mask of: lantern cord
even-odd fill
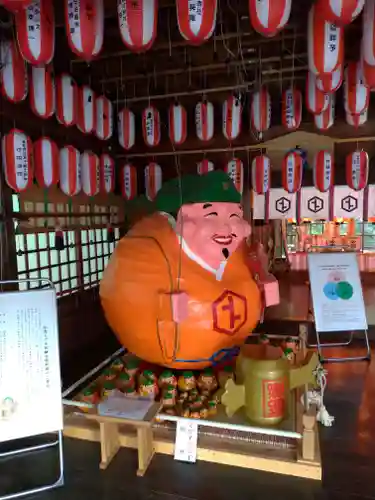
[[[170,23],[170,8],[168,8],[167,25],[168,46],[169,53],[169,57],[173,56],[172,55],[172,45],[171,40]]]

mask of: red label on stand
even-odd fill
[[[284,416],[285,408],[285,383],[284,379],[278,379],[274,380],[262,380],[262,398],[263,418],[280,418]]]

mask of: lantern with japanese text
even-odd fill
[[[211,37],[215,29],[216,24],[217,0],[176,0],[177,10],[177,18],[179,30],[182,37],[190,43],[196,45],[200,45]]]
[[[115,187],[115,164],[113,158],[105,153],[100,156],[99,160],[100,178],[100,192],[107,194],[112,193]]]
[[[128,201],[134,199],[137,195],[137,173],[136,169],[133,165],[129,164],[125,164],[120,171],[120,179],[121,193],[124,198]]]
[[[170,105],[169,110],[169,137],[172,144],[176,145],[180,145],[184,143],[186,139],[187,135],[187,116],[186,109],[180,104],[177,102]]]
[[[233,158],[232,160],[228,161],[225,167],[225,171],[229,176],[232,180],[236,188],[241,195],[243,193],[244,179],[244,171],[243,164],[241,160],[237,158]]]
[[[123,108],[118,114],[118,139],[120,144],[125,150],[129,150],[134,146],[135,142],[135,117],[133,112],[127,108]]]
[[[327,130],[333,125],[335,116],[335,94],[331,94],[329,98],[329,103],[328,107],[324,111],[319,114],[314,114],[314,122],[316,127],[320,130]]]
[[[66,30],[69,47],[77,56],[85,60],[90,61],[100,52],[103,43],[104,19],[103,0],[65,0],[65,10]]]
[[[33,178],[33,155],[31,139],[22,131],[17,129],[12,129],[9,133],[4,135],[2,139],[2,156],[3,168],[6,184],[12,189],[17,192],[22,192],[32,186]]]
[[[162,172],[161,168],[157,163],[151,162],[146,166],[145,171],[145,187],[146,197],[151,201],[155,199],[156,195],[160,189],[162,185]]]
[[[343,66],[339,65],[332,73],[328,73],[320,75],[316,78],[316,85],[318,89],[324,92],[334,92],[338,90],[342,84],[343,78]]]
[[[60,184],[60,188],[63,193],[70,197],[78,194],[82,188],[81,177],[80,154],[76,148],[70,145],[64,147],[60,150],[59,161]]]
[[[160,142],[161,137],[160,124],[160,116],[159,112],[155,107],[150,105],[143,110],[142,117],[142,127],[143,137],[144,141],[147,146],[153,147],[157,146]]]
[[[361,53],[363,61],[370,66],[375,66],[375,0],[367,0],[365,3],[363,15],[362,34],[362,40]]]
[[[360,114],[366,108],[368,108],[369,103],[370,89],[364,84],[362,73],[361,63],[357,62],[350,62],[345,70],[344,93],[344,106],[346,111],[351,114]]]
[[[362,74],[364,83],[371,89],[369,90],[374,90],[375,88],[375,66],[372,66],[365,62],[362,57],[361,63],[362,67]]]
[[[320,114],[328,108],[330,100],[330,96],[326,93],[319,89],[317,85],[317,79],[313,73],[308,72],[307,76],[306,85],[306,94],[305,98],[306,106],[309,111],[314,114]]]
[[[55,41],[54,9],[52,0],[34,0],[27,8],[19,10],[15,16],[16,33],[19,47],[22,57],[31,64],[35,65],[46,64],[50,63],[54,55]]]
[[[94,92],[89,86],[85,85],[77,89],[77,100],[78,104],[77,109],[77,127],[82,133],[86,134],[90,134],[95,131],[96,123],[96,103],[95,105],[96,98]]]
[[[329,190],[334,184],[334,161],[332,153],[328,151],[324,150],[320,150],[315,154],[313,166],[313,179],[315,188],[321,192],[325,192]]]
[[[112,137],[113,131],[113,104],[108,98],[102,95],[95,99],[95,120],[96,118],[95,132],[96,136],[101,140],[107,140]]]
[[[343,38],[343,28],[325,20],[320,14],[319,10],[315,4],[310,9],[308,21],[308,59],[310,71],[318,76],[327,73],[332,73],[339,65],[343,64],[344,47]]]
[[[267,36],[267,37],[276,35],[287,23],[289,19],[291,10],[292,0],[249,0],[249,8],[251,24],[256,31],[262,35]]]
[[[223,134],[228,141],[234,140],[238,137],[241,132],[242,124],[242,106],[241,99],[237,96],[229,96],[224,102],[222,108],[222,126]]]
[[[320,14],[326,20],[339,25],[343,26],[348,24],[355,20],[361,12],[364,6],[365,0],[318,0],[317,4],[317,8]]]
[[[368,183],[369,167],[369,158],[367,152],[361,150],[357,150],[347,155],[346,160],[346,181],[348,186],[352,189],[356,191],[360,191],[366,187]]]
[[[291,151],[286,154],[283,160],[282,165],[282,185],[285,191],[289,193],[294,193],[300,190],[302,182],[303,166],[303,161],[302,157],[297,152]]]
[[[0,0],[0,5],[12,12],[16,12],[27,7],[31,4],[33,0]]]
[[[283,92],[282,109],[282,117],[283,125],[289,130],[295,130],[300,127],[302,116],[302,96],[300,91],[295,88],[291,87]]]
[[[42,137],[34,142],[34,155],[35,177],[39,186],[44,189],[47,189],[58,184],[59,178],[59,150],[55,142],[48,137]]]
[[[203,159],[203,160],[197,163],[197,172],[199,175],[203,175],[208,173],[209,172],[214,170],[214,166],[213,162],[207,159]]]
[[[346,111],[346,121],[348,124],[357,128],[363,125],[367,122],[368,116],[368,108],[366,108],[363,112],[357,115],[348,113]]]
[[[46,66],[33,66],[31,69],[30,92],[29,98],[30,100],[30,107],[35,114],[41,118],[46,119],[51,117],[55,110],[55,88],[54,79],[51,66]]]
[[[209,141],[213,138],[214,132],[214,108],[212,103],[206,100],[197,103],[195,109],[195,119],[196,133],[198,138],[202,141]]]
[[[74,125],[76,123],[77,113],[76,111],[77,107],[77,86],[73,78],[67,74],[62,74],[56,77],[56,118],[61,124],[67,127]]]
[[[100,187],[100,178],[99,163],[99,159],[97,155],[90,151],[84,151],[80,157],[81,176],[82,188],[84,194],[91,197],[97,195],[99,191]]]
[[[1,66],[0,81],[2,95],[12,102],[20,102],[26,98],[28,89],[28,81],[26,64],[19,51],[16,43],[12,40],[3,40],[0,46]]]
[[[255,192],[260,195],[267,193],[269,191],[271,184],[271,162],[269,157],[265,155],[258,155],[252,160],[251,175],[252,183],[252,187]]]
[[[155,40],[157,32],[157,22],[158,18],[157,5],[157,0],[118,0],[118,22],[122,41],[131,51],[138,52],[148,50],[153,44]]]
[[[269,93],[266,88],[262,87],[259,91],[257,91],[252,95],[251,108],[251,126],[253,130],[261,134],[265,131],[269,129],[270,125],[271,117],[271,99]]]

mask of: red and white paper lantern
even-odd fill
[[[69,45],[71,50],[79,57],[85,60],[89,61],[99,53],[101,49],[103,41],[104,21],[103,0],[65,0],[65,9],[66,31]]]
[[[243,193],[244,179],[244,172],[243,163],[239,158],[234,158],[228,162],[225,167],[225,171],[232,180],[238,192],[241,194]]]
[[[257,155],[252,161],[252,171],[251,169],[252,187],[257,194],[262,195],[268,192],[271,186],[271,162],[269,157],[265,155]]]
[[[309,71],[307,75],[306,86],[306,93],[305,98],[306,106],[309,111],[314,114],[320,114],[328,108],[330,101],[330,96],[326,93],[319,89],[317,85],[317,79],[315,75]]]
[[[303,160],[300,154],[293,151],[286,154],[283,160],[282,165],[282,185],[285,191],[289,193],[294,193],[300,190],[302,182],[303,166]]]
[[[362,57],[361,63],[362,67],[362,74],[364,83],[371,89],[369,90],[374,90],[375,88],[375,66],[372,66],[365,62]]]
[[[251,108],[251,123],[252,129],[260,134],[269,129],[270,125],[271,117],[271,99],[269,93],[266,88],[263,87],[252,95]]]
[[[107,140],[112,137],[113,131],[113,105],[111,101],[105,96],[101,95],[95,99],[95,120],[96,118],[95,132],[96,136],[101,140]]]
[[[3,40],[0,45],[1,65],[0,79],[2,95],[12,102],[20,102],[26,98],[28,89],[28,81],[26,64],[19,51],[17,45],[14,40]]]
[[[77,127],[82,133],[86,134],[90,134],[94,132],[96,128],[96,98],[94,92],[89,86],[85,85],[82,87],[77,89],[77,99],[78,103],[77,110]]]
[[[186,139],[187,135],[187,114],[186,110],[182,105],[178,103],[170,104],[169,111],[169,137],[172,144],[176,145],[180,145],[184,143]]]
[[[51,117],[55,111],[55,84],[51,66],[46,66],[33,66],[31,69],[30,92],[29,96],[31,109],[39,118],[47,119]]]
[[[360,114],[364,109],[368,108],[369,102],[370,90],[368,86],[366,86],[363,80],[361,63],[357,62],[350,62],[345,70],[344,93],[344,106],[347,113],[354,114]]]
[[[330,22],[338,24],[342,26],[346,25],[352,22],[361,12],[364,6],[365,0],[318,0],[317,4],[317,8],[320,14],[325,19]]]
[[[12,12],[16,12],[20,10],[25,8],[31,4],[33,0],[0,0],[0,5]]]
[[[320,130],[327,130],[333,125],[335,116],[335,95],[331,93],[329,100],[329,104],[327,108],[322,113],[318,114],[314,114],[314,122],[316,127]]]
[[[134,199],[137,195],[137,172],[135,167],[130,164],[125,164],[120,171],[120,183],[122,196],[128,201]]]
[[[124,44],[131,50],[137,52],[148,50],[153,44],[155,40],[157,32],[157,21],[158,17],[157,4],[157,0],[118,0],[118,19],[121,37]]]
[[[77,86],[73,78],[67,74],[62,74],[56,77],[56,118],[61,124],[67,127],[74,125],[76,123],[77,115]]]
[[[348,124],[357,128],[363,125],[367,122],[368,116],[368,108],[366,108],[363,112],[357,115],[354,115],[346,112],[346,121]]]
[[[325,192],[329,190],[334,184],[334,162],[333,155],[328,151],[324,150],[320,150],[315,154],[313,166],[313,180],[315,188],[321,192]]]
[[[375,0],[367,0],[365,3],[363,15],[362,36],[362,44],[361,51],[362,57],[364,62],[371,66],[375,66]]]
[[[134,146],[135,142],[135,118],[134,114],[131,110],[127,108],[123,108],[118,114],[118,139],[120,144],[125,150],[129,150]]]
[[[328,73],[320,75],[316,78],[316,84],[319,90],[326,92],[334,92],[338,90],[342,84],[343,78],[343,66],[339,65],[332,73]]]
[[[213,138],[214,132],[214,108],[212,103],[208,101],[204,100],[205,101],[198,102],[195,108],[195,117],[196,133],[198,138],[202,141],[209,141]]]
[[[319,10],[315,4],[310,9],[308,21],[308,59],[310,71],[317,75],[328,73],[332,73],[339,65],[343,64],[344,49],[343,36],[343,28],[340,27],[324,19],[320,14]]]
[[[302,96],[300,91],[295,88],[291,87],[283,92],[282,111],[282,117],[283,125],[289,130],[295,130],[300,127],[302,116]]]
[[[201,44],[210,38],[214,31],[216,24],[217,4],[217,0],[177,0],[177,18],[179,30],[182,37],[190,43],[196,45]]]
[[[368,183],[369,167],[369,158],[367,152],[361,150],[357,150],[347,155],[346,160],[346,181],[348,186],[352,189],[356,191],[360,191],[366,187]]]
[[[159,112],[155,107],[151,105],[144,109],[142,115],[142,126],[143,138],[146,145],[150,147],[156,147],[160,142],[161,137],[160,124],[160,116]]]
[[[50,0],[34,0],[28,7],[17,12],[15,18],[16,30],[18,43],[21,54],[24,59],[31,64],[35,65],[46,64],[50,63],[54,55],[55,41],[55,30],[53,2]]]
[[[197,172],[199,175],[203,175],[214,170],[214,166],[213,162],[207,159],[203,159],[203,160],[197,163]]]
[[[32,186],[33,178],[33,155],[31,139],[22,131],[17,129],[12,129],[9,133],[4,135],[2,139],[2,159],[5,178],[7,185],[16,192],[22,192]]]
[[[224,101],[222,109],[223,134],[227,140],[234,140],[238,137],[241,132],[242,124],[242,106],[241,99],[236,96],[230,96]]]
[[[256,31],[262,35],[267,36],[267,37],[276,35],[287,23],[289,19],[291,10],[292,0],[249,0],[249,7],[251,24]]]
[[[100,185],[99,159],[97,155],[90,151],[84,151],[80,158],[81,175],[82,187],[84,194],[91,197],[97,195],[99,191]]]
[[[59,149],[54,141],[47,137],[42,137],[34,142],[34,155],[35,177],[39,186],[44,189],[47,189],[58,184],[59,178]]]
[[[112,193],[115,187],[115,164],[113,158],[105,153],[100,156],[99,162],[100,176],[100,192],[107,194]]]
[[[76,195],[80,192],[82,187],[81,180],[80,152],[75,147],[68,145],[60,150],[59,161],[60,184],[60,188],[63,193],[70,197]]]
[[[151,162],[146,166],[145,171],[145,188],[146,196],[150,201],[154,200],[156,196],[162,185],[162,172],[161,168],[157,163]]]

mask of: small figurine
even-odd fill
[[[155,399],[158,393],[158,388],[156,383],[151,379],[144,378],[140,385],[139,392],[142,397],[148,397],[154,399]]]
[[[200,396],[196,396],[198,397],[192,402],[190,406],[191,410],[200,410],[202,408],[203,404],[202,398]]]
[[[293,349],[289,348],[285,348],[283,352],[283,356],[282,357],[286,359],[290,362],[294,362],[295,355]]]
[[[200,417],[201,419],[205,419],[208,418],[209,412],[207,408],[203,407],[202,409],[201,407],[200,413]]]
[[[297,339],[294,338],[289,336],[289,337],[286,338],[282,343],[283,350],[287,349],[291,349],[294,352],[296,352],[297,348]]]
[[[116,372],[121,372],[124,368],[124,364],[122,359],[120,358],[116,358],[118,359],[115,359],[111,366],[111,369]]]
[[[209,416],[213,416],[216,415],[217,411],[217,402],[214,400],[212,400],[208,402],[208,414]]]
[[[136,390],[135,390],[134,386],[127,386],[129,387],[125,387],[123,391],[124,395],[124,396],[129,397],[136,397],[138,395]]]
[[[232,366],[228,365],[226,366],[225,366],[223,370],[220,371],[218,375],[219,385],[221,388],[225,388],[225,383],[226,385],[227,380],[231,379],[234,380],[234,371]]]
[[[142,372],[139,377],[139,381],[140,385],[144,380],[150,380],[154,383],[157,384],[157,379],[156,375],[152,370],[148,369]]]
[[[188,401],[191,402],[195,401],[196,399],[199,395],[199,391],[195,388],[193,388],[188,394]]]
[[[212,392],[217,388],[218,384],[212,368],[206,368],[200,375],[197,382],[198,386],[201,390],[206,390]]]
[[[117,385],[118,389],[124,392],[125,389],[129,387],[134,387],[134,379],[126,372],[121,372],[118,378],[117,379]]]
[[[139,359],[135,358],[130,358],[132,359],[126,359],[125,364],[127,373],[132,377],[135,377],[139,371],[140,363]]]
[[[116,389],[115,383],[111,381],[106,381],[103,385],[103,389],[102,394],[103,398],[106,398],[110,396]]]
[[[174,407],[176,403],[176,399],[175,395],[171,392],[168,392],[164,391],[161,398],[161,402],[163,406],[163,408],[170,408]]]
[[[177,385],[177,380],[175,376],[172,371],[168,370],[164,370],[159,377],[159,387],[162,388],[167,385],[176,387]]]
[[[84,390],[80,399],[83,402],[95,405],[99,402],[99,396],[98,392],[95,387],[91,386],[93,387],[89,387]]]
[[[258,338],[259,345],[260,344],[261,344],[265,345],[270,344],[270,340],[267,334],[263,333],[261,333]]]
[[[192,371],[184,371],[182,374],[178,379],[178,387],[181,392],[188,391],[190,391],[196,387],[196,381],[194,375]]]
[[[106,368],[108,369],[104,370],[103,375],[105,381],[112,381],[116,378],[117,374],[116,371],[110,368]]]
[[[177,387],[172,385],[165,385],[163,388],[163,392],[168,392],[172,393],[176,398],[178,394],[178,392]],[[177,381],[176,382],[177,384]]]

